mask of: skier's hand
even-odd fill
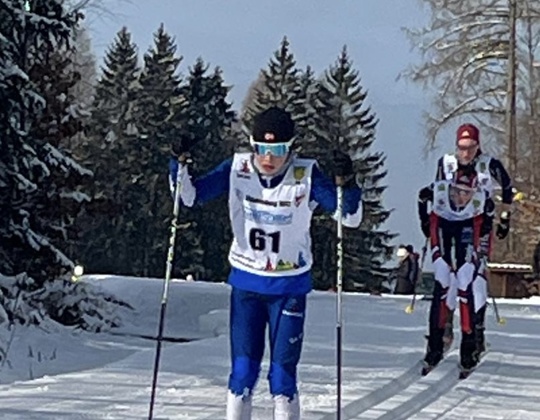
[[[333,155],[333,170],[335,177],[336,184],[339,186],[343,186],[349,181],[354,178],[354,174],[353,165],[352,161],[349,155],[343,152],[338,150],[334,150]]]
[[[194,141],[191,136],[185,134],[181,134],[171,145],[171,151],[172,155],[176,157],[180,163],[184,163],[189,161],[190,155],[190,151],[193,145]]]
[[[501,215],[498,225],[497,224],[496,234],[499,239],[503,239],[506,238],[509,232],[510,228],[510,213],[508,212],[503,212]]]
[[[433,192],[433,185],[431,185],[420,189],[418,197],[419,201],[424,202],[422,203],[429,202],[427,201],[432,202],[434,193]]]

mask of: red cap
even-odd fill
[[[468,123],[460,126],[457,131],[457,135],[456,142],[463,139],[470,139],[474,140],[478,143],[480,142],[479,135],[479,130],[475,125]]]

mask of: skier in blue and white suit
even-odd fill
[[[311,273],[312,260],[310,226],[314,209],[319,205],[327,212],[334,213],[337,209],[337,191],[335,182],[321,173],[315,160],[298,158],[291,150],[295,128],[289,113],[279,108],[272,107],[255,116],[251,140],[253,153],[238,153],[218,166],[200,179],[192,180],[185,162],[189,149],[189,140],[179,140],[173,147],[170,176],[172,191],[179,174],[182,201],[187,206],[201,205],[227,192],[229,199],[229,210],[234,238],[229,254],[231,269],[229,283],[232,287],[230,306],[230,339],[232,366],[228,385],[227,420],[251,420],[251,397],[258,378],[265,345],[265,329],[268,324],[271,363],[268,378],[274,401],[274,419],[295,420],[301,418],[296,376],[303,341],[306,295],[312,290]],[[362,218],[361,191],[356,182],[350,157],[344,153],[334,152],[334,170],[337,179],[344,180],[343,225],[349,227],[358,227]]]

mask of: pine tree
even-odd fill
[[[132,258],[132,273],[138,275],[162,277],[164,275],[168,230],[172,212],[171,196],[168,187],[168,171],[170,152],[170,145],[180,129],[181,123],[178,117],[181,111],[184,100],[180,92],[180,77],[177,73],[182,57],[176,55],[176,47],[174,39],[168,34],[162,24],[154,34],[154,43],[144,56],[144,66],[139,79],[140,87],[137,97],[136,113],[140,137],[135,141],[130,141],[126,152],[131,163],[126,170],[131,172],[132,182],[126,186],[126,201],[137,204],[127,209],[126,218],[129,224],[128,233]]]
[[[182,89],[187,105],[184,111],[185,129],[197,141],[192,151],[193,161],[192,171],[195,176],[206,173],[227,158],[232,154],[234,145],[230,128],[236,117],[231,105],[227,98],[230,88],[224,84],[221,70],[217,68],[209,74],[207,65],[200,57],[191,69],[186,85]],[[201,249],[204,254],[203,266],[205,271],[198,274],[204,278],[219,281],[225,281],[228,273],[228,266],[227,257],[232,237],[229,220],[228,209],[228,196],[223,196],[199,212],[188,212],[187,217],[191,217],[196,231],[201,241]]]
[[[183,57],[176,55],[177,47],[173,38],[166,31],[161,24],[154,36],[154,46],[144,55],[144,68],[140,78],[141,90],[138,103],[143,141],[137,151],[139,155],[137,164],[142,175],[136,182],[141,186],[139,197],[135,197],[139,210],[131,216],[138,228],[137,257],[134,262],[137,274],[164,276],[168,229],[172,213],[171,195],[168,186],[168,167],[170,156],[170,146],[184,128],[187,119],[183,117],[187,105],[185,96],[181,91],[181,78],[177,72]],[[202,271],[202,254],[200,248],[200,240],[190,227],[191,226],[185,215],[186,210],[182,208],[180,219],[181,230],[178,234],[179,249],[176,255],[179,262],[175,267],[180,275],[187,273],[197,273]]]
[[[92,108],[91,125],[88,138],[77,150],[86,166],[94,172],[94,181],[91,193],[92,201],[86,214],[79,220],[83,230],[81,234],[85,239],[79,250],[80,257],[90,272],[111,272],[132,274],[132,258],[129,246],[137,226],[125,215],[130,212],[137,203],[130,202],[126,192],[137,179],[140,173],[136,160],[129,152],[138,148],[140,140],[137,110],[137,101],[139,89],[138,79],[140,71],[138,64],[137,49],[128,30],[123,27],[105,56],[105,66],[96,86],[96,95]]]
[[[324,172],[328,173],[331,168],[331,155],[327,152],[332,149],[332,142],[324,130],[325,124],[325,116],[326,110],[322,99],[328,92],[324,90],[320,81],[316,79],[313,70],[308,66],[305,71],[299,74],[298,82],[294,88],[294,94],[291,109],[296,125],[297,137],[295,148],[298,153],[307,157],[316,159]]]
[[[299,74],[298,82],[294,88],[293,100],[290,109],[296,124],[297,138],[295,142],[295,151],[302,157],[316,159],[319,167],[323,173],[331,175],[332,165],[332,156],[330,152],[335,148],[333,140],[327,133],[327,103],[324,99],[331,96],[329,92],[320,81],[316,79],[313,70],[309,66]],[[335,238],[335,220],[320,208],[315,208],[311,231],[312,239],[312,250],[314,259],[313,274],[314,287],[320,289],[329,289],[334,283],[336,276],[336,245],[334,241],[329,242],[327,238]]]
[[[388,243],[395,235],[385,231],[377,230],[388,218],[391,212],[383,206],[382,195],[386,188],[381,183],[387,173],[384,169],[385,157],[383,153],[372,151],[376,133],[377,119],[371,108],[365,105],[367,94],[362,87],[358,72],[354,69],[345,47],[336,63],[329,68],[325,75],[321,98],[324,118],[320,121],[324,124],[322,130],[333,143],[335,147],[347,153],[352,157],[355,169],[363,186],[364,219],[359,230],[347,230],[344,236],[344,272],[346,276],[346,287],[351,288],[354,282],[367,284],[368,288],[378,288],[388,271],[383,267],[392,255],[392,248]],[[325,277],[329,266],[334,266],[334,259],[327,256],[318,261],[319,267],[314,270]],[[323,242],[327,248],[325,253],[335,253],[335,240],[327,241]],[[322,283],[327,284],[329,279],[324,279]],[[333,233],[330,238],[336,238]]]
[[[48,221],[55,235],[50,238],[51,242],[64,248],[70,258],[75,258],[74,251],[76,244],[78,229],[76,222],[76,217],[90,199],[86,192],[89,187],[92,176],[91,171],[80,166],[74,158],[71,148],[72,139],[84,133],[87,122],[87,110],[73,94],[73,89],[81,79],[81,74],[75,70],[73,60],[76,52],[65,49],[57,49],[51,53],[46,61],[35,63],[29,71],[30,78],[36,81],[35,85],[46,101],[46,106],[37,119],[31,131],[32,137],[44,140],[53,148],[56,158],[47,158],[48,164],[52,169],[50,175],[37,193],[39,204],[33,214]],[[66,164],[70,169],[66,170]]]
[[[108,296],[95,297],[90,287],[78,287],[66,278],[74,264],[67,249],[72,237],[74,219],[86,197],[79,182],[88,172],[73,159],[65,147],[65,140],[82,129],[81,116],[70,89],[79,78],[78,73],[72,71],[70,59],[73,53],[74,35],[80,15],[65,12],[61,0],[44,0],[39,1],[0,1],[0,37],[2,44],[0,51],[0,166],[0,279],[0,322],[38,323],[46,316],[59,322],[91,329],[96,326],[92,318],[102,326],[111,324],[106,311]],[[3,358],[7,356],[0,349]]]
[[[66,254],[58,238],[65,222],[73,213],[66,212],[61,220],[58,211],[49,208],[69,197],[74,197],[73,184],[62,185],[61,180],[75,179],[84,174],[84,170],[60,149],[54,136],[43,135],[48,132],[65,135],[61,130],[77,130],[76,116],[66,124],[62,124],[58,114],[66,115],[66,102],[59,99],[56,103],[50,102],[52,89],[59,93],[67,93],[68,80],[61,86],[48,85],[44,76],[42,81],[33,71],[38,68],[44,69],[57,63],[54,51],[69,49],[79,16],[65,13],[60,2],[51,0],[26,4],[26,10],[22,2],[5,1],[0,4],[0,37],[2,41],[0,52],[0,165],[0,239],[0,272],[10,275],[26,272],[31,278],[35,287],[69,270],[73,264]],[[26,36],[19,36],[22,30]],[[52,68],[48,76],[54,73]]]
[[[247,104],[245,113],[243,116],[243,121],[249,131],[251,127],[251,119],[258,113],[272,106],[277,106],[283,108],[292,113],[297,90],[298,76],[298,70],[296,67],[296,61],[290,49],[290,44],[286,37],[284,37],[278,50],[274,52],[273,57],[269,62],[268,68],[261,71],[262,86],[256,86],[253,103]]]

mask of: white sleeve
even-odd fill
[[[362,200],[360,200],[358,204],[358,208],[356,212],[352,214],[348,214],[343,217],[343,226],[351,228],[358,228],[362,222],[363,210]]]
[[[188,207],[192,207],[195,201],[196,195],[196,190],[192,182],[191,177],[189,174],[187,165],[179,164],[176,182],[171,179],[170,178],[171,190],[174,194],[175,190],[175,185],[179,184],[180,188],[180,196],[183,203],[185,205]]]
[[[353,214],[348,214],[343,216],[342,221],[343,226],[350,228],[358,228],[362,221],[363,212],[362,199],[359,202],[357,211]],[[338,211],[336,210],[332,217],[336,221],[338,217]]]

